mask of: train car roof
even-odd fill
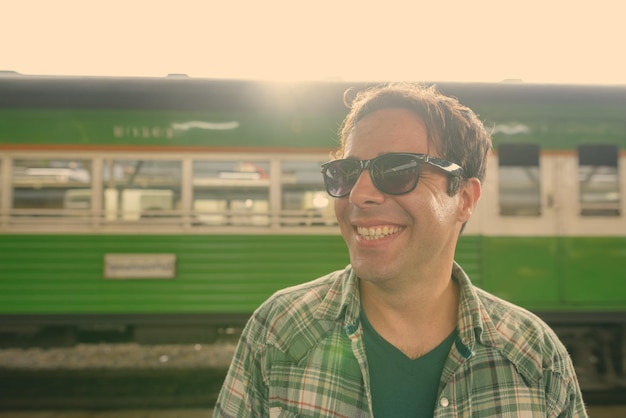
[[[342,98],[344,90],[352,87],[362,89],[381,83],[377,82],[315,81],[290,83],[248,80],[191,78],[178,76],[170,77],[90,77],[68,76],[32,76],[0,71],[0,108],[60,108],[123,109],[220,110],[218,111],[285,108],[294,111],[310,111],[314,109],[331,112],[335,110],[346,111]],[[597,104],[626,107],[626,85],[529,84],[521,82],[482,83],[438,82],[425,82],[425,84],[434,84],[444,93],[454,96],[470,107],[484,103],[494,104],[505,103],[557,105],[577,102],[590,106]]]

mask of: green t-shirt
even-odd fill
[[[379,418],[391,417],[395,418],[408,417],[433,417],[437,395],[440,377],[446,360],[457,333],[456,329],[438,346],[428,353],[416,359],[410,359],[399,350],[379,335],[366,318],[365,313],[361,310],[361,316],[364,333],[364,341],[369,369],[374,417]]]

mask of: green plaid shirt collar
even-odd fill
[[[454,342],[460,356],[452,359],[456,361],[448,361],[444,369],[441,381],[445,381],[456,372],[458,366],[472,356],[477,343],[487,347],[492,347],[503,353],[516,367],[527,383],[536,382],[542,378],[544,367],[552,367],[552,364],[547,363],[541,345],[535,344],[534,340],[515,335],[518,329],[498,328],[494,321],[503,321],[507,312],[493,311],[483,303],[486,299],[496,301],[499,308],[522,309],[474,287],[469,278],[462,268],[455,262],[453,266],[452,277],[459,285],[460,291],[458,319],[459,336]],[[323,321],[335,322],[342,321],[347,334],[354,334],[359,326],[360,304],[359,281],[350,265],[345,270],[338,272],[343,277],[334,281],[325,297],[313,314],[314,318]],[[295,344],[302,350],[297,357],[304,355],[311,347]],[[531,312],[526,312],[530,318],[538,319]],[[317,342],[311,338],[311,345]]]
[[[461,290],[458,318],[459,339],[462,343],[465,351],[472,352],[478,338],[481,344],[502,349],[503,343],[490,316],[485,311],[479,300],[478,291],[471,283],[469,278],[460,266],[455,262],[453,266],[452,278],[458,283]],[[359,280],[349,265],[345,270],[338,272],[342,274],[341,280],[335,280],[330,289],[313,314],[315,319],[329,321],[343,321],[344,326],[349,332],[352,327],[355,331],[359,323],[360,305]]]

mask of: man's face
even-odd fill
[[[416,189],[404,195],[388,195],[378,190],[374,185],[367,170],[362,173],[348,196],[335,200],[335,211],[343,237],[349,249],[351,263],[356,273],[361,279],[389,285],[411,279],[439,266],[441,262],[451,263],[461,225],[460,216],[462,201],[458,194],[452,197],[447,194],[447,178],[445,174],[425,164],[422,169]],[[429,146],[425,125],[417,115],[406,109],[381,109],[362,119],[347,138],[344,157],[365,160],[390,152],[422,153],[440,157],[434,148]]]

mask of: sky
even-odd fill
[[[402,80],[499,82],[505,80],[518,80],[531,83],[626,84],[626,3],[621,0],[525,0],[521,1],[491,0],[456,1],[342,0],[291,1],[283,0],[224,0],[220,1],[178,0],[0,0],[3,20],[0,30],[0,70],[43,75],[136,76],[160,77],[169,74],[186,74],[193,77],[283,80],[287,81],[328,79],[378,81]]]

